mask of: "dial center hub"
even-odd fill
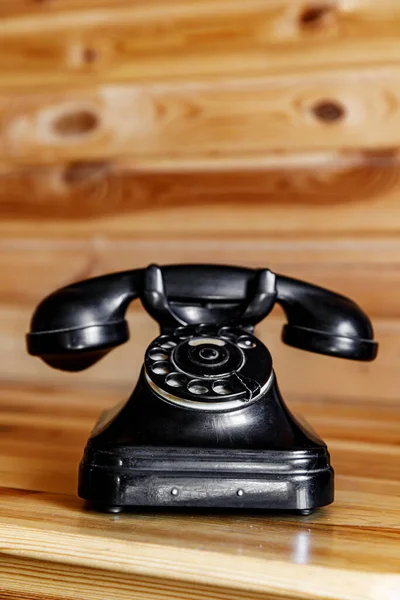
[[[177,367],[183,371],[197,377],[214,377],[218,375],[228,374],[240,368],[243,362],[243,355],[240,349],[229,340],[225,340],[219,337],[198,337],[183,342],[174,349],[172,357]]]
[[[216,359],[220,356],[217,350],[212,348],[207,347],[202,349],[199,352],[199,357],[203,359],[204,360],[211,360]]]

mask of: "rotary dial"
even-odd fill
[[[146,351],[145,366],[147,380],[158,394],[170,400],[174,397],[198,402],[211,403],[239,400],[245,403],[256,399],[265,388],[271,377],[272,371],[272,360],[267,348],[255,337],[242,328],[201,325],[196,327],[180,327],[167,335],[162,335],[155,339]]]

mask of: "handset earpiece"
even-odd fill
[[[317,286],[277,274],[276,282],[277,292],[277,301],[284,309],[288,322],[283,328],[282,339],[285,343],[300,349],[322,354],[362,361],[371,361],[376,357],[378,345],[373,338],[374,334],[370,320],[364,312],[351,300],[346,297]]]
[[[125,319],[125,313],[129,303],[139,296],[143,275],[143,270],[123,272],[91,279],[62,288],[44,299],[37,308],[32,318],[30,332],[27,336],[28,351],[31,355],[40,356],[45,363],[52,367],[67,371],[80,371],[94,364],[115,347],[129,340],[128,324]]]

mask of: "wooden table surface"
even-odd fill
[[[257,512],[193,513],[134,511],[128,514],[108,515],[89,512],[76,494],[77,467],[86,438],[100,410],[120,400],[125,391],[115,388],[33,386],[3,385],[0,391],[1,422],[0,455],[1,585],[0,598],[95,599],[155,598],[188,599],[302,599],[395,600],[400,598],[400,494],[399,405],[377,401],[364,406],[358,399],[326,398],[307,400],[298,396],[289,399],[290,408],[304,415],[328,441],[336,473],[336,502],[308,517]]]

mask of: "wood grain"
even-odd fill
[[[374,0],[324,0],[317,2],[302,0],[250,0],[244,3],[237,0],[162,0],[150,2],[120,0],[116,2],[85,0],[38,2],[28,0],[2,1],[0,9],[2,20],[2,42],[7,51],[0,54],[0,84],[3,88],[18,87],[34,89],[38,86],[61,86],[100,81],[190,81],[207,78],[229,78],[303,72],[311,68],[328,69],[396,64],[400,50],[397,32],[400,15],[397,0],[384,0],[377,5]]]
[[[58,598],[61,590],[63,600],[104,600],[112,589],[112,600],[119,600],[154,600],[166,599],[183,600],[253,600],[272,600],[278,597],[274,594],[260,592],[208,585],[198,582],[194,585],[168,578],[135,575],[121,572],[117,574],[103,569],[87,568],[43,561],[3,556],[0,565],[0,574],[5,575],[1,591],[3,600],[14,600],[23,594],[24,600],[37,600]],[[292,596],[285,596],[285,600],[297,600]]]
[[[318,402],[294,398],[290,403],[292,409],[301,411],[328,441],[336,471],[337,495],[335,504],[303,519],[290,515],[227,512],[155,513],[141,510],[115,517],[85,511],[81,500],[75,497],[76,467],[87,435],[99,411],[115,401],[118,395],[115,391],[68,388],[6,386],[0,388],[0,424],[5,437],[1,439],[0,502],[0,522],[2,526],[1,569],[5,577],[0,589],[6,599],[24,592],[30,598],[99,598],[111,587],[116,589],[116,598],[127,598],[129,589],[137,598],[185,598],[284,599],[392,600],[400,590],[399,566],[399,495],[398,438],[394,425],[399,421],[399,407],[382,404],[379,398],[367,410],[350,399],[339,401],[325,399]]]
[[[376,152],[359,151],[346,157],[306,156],[307,162],[299,165],[293,155],[290,160],[270,157],[273,162],[264,166],[244,168],[222,168],[217,165],[207,170],[148,172],[137,170],[134,163],[74,162],[52,168],[16,170],[0,175],[0,231],[3,237],[18,236],[22,237],[79,238],[86,236],[100,240],[111,237],[118,239],[164,240],[199,239],[216,241],[234,237],[277,239],[360,237],[398,235],[400,228],[400,164],[396,153],[387,150]]]
[[[263,163],[271,153],[353,150],[360,146],[368,150],[394,148],[399,145],[400,109],[400,69],[361,72],[323,73],[293,78],[233,79],[221,82],[207,81],[182,85],[174,84],[144,85],[94,85],[88,89],[66,90],[31,95],[7,92],[0,95],[0,165],[47,164],[86,160],[106,160],[128,157],[139,167],[153,170],[194,167],[204,169],[211,166]]]
[[[396,319],[400,317],[400,309],[397,299],[400,294],[400,242],[397,238],[355,240],[342,238],[319,240],[311,238],[302,240],[258,239],[212,239],[205,241],[200,239],[174,240],[151,238],[136,241],[132,239],[121,240],[102,238],[92,238],[72,240],[3,238],[0,242],[0,270],[1,274],[0,305],[25,307],[31,310],[48,294],[59,288],[75,281],[108,273],[138,268],[151,263],[170,264],[182,262],[191,263],[203,263],[240,264],[254,268],[267,267],[275,271],[335,290],[353,298],[374,318]],[[132,310],[136,309],[139,303],[132,303]]]

